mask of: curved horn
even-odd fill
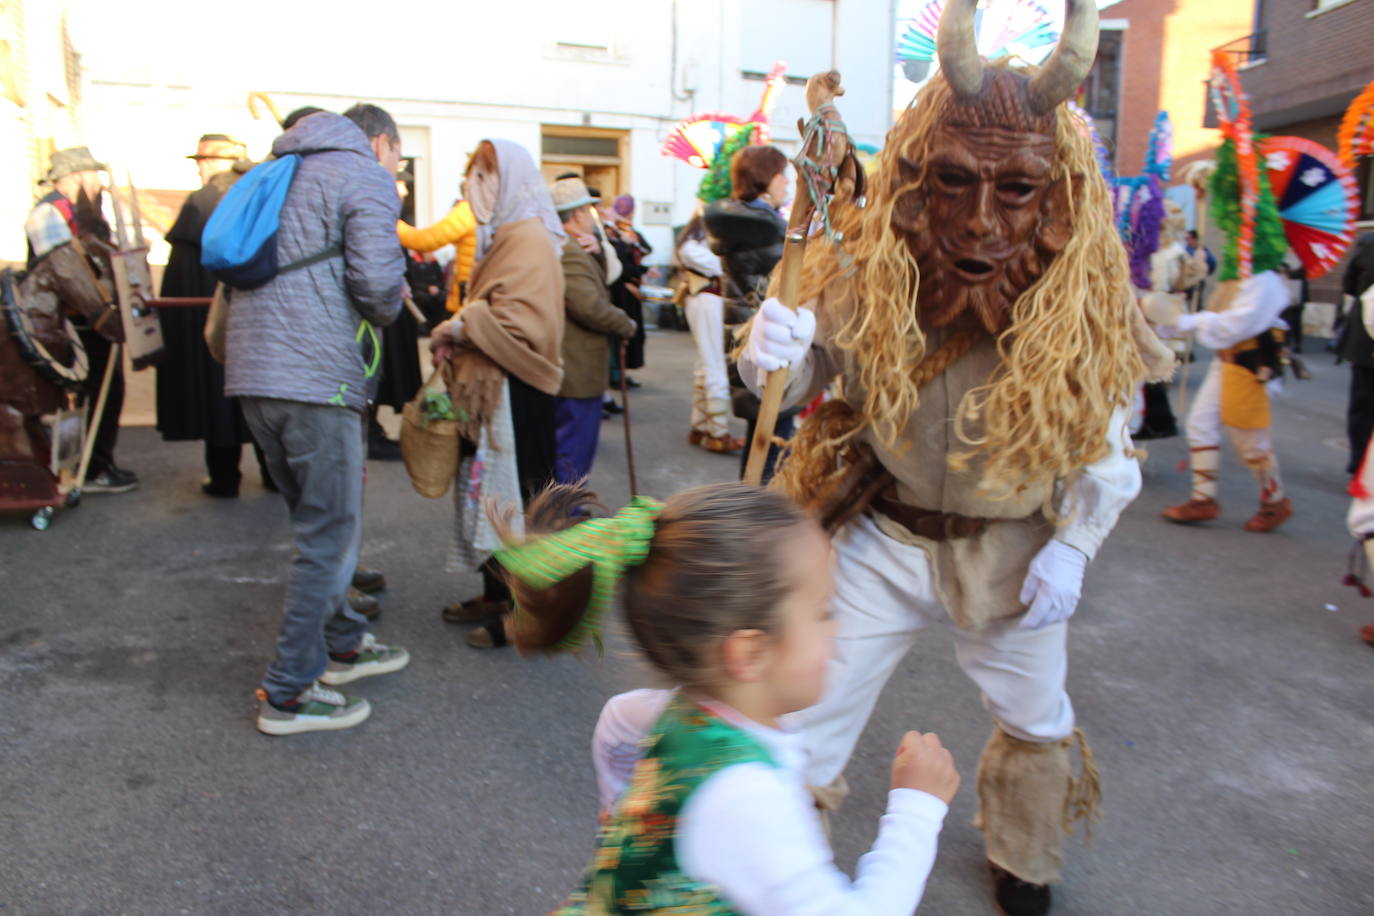
[[[1039,73],[1032,78],[1028,86],[1029,105],[1034,113],[1044,115],[1070,97],[1087,76],[1095,60],[1099,37],[1099,16],[1094,0],[1067,0],[1067,11],[1065,25],[1059,41],[1053,53]]]
[[[978,0],[947,0],[940,17],[937,34],[937,49],[942,73],[960,101],[971,102],[982,92],[984,66],[977,49],[973,17]]]

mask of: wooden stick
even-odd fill
[[[810,189],[799,167],[793,206],[787,226],[784,251],[780,267],[779,300],[793,311],[797,309],[803,263],[810,225],[816,202],[811,199]],[[769,452],[789,373],[787,367],[768,373],[745,469],[744,482],[751,485],[761,485],[766,458]],[[839,85],[839,74],[833,71],[811,77],[807,86],[807,100],[813,114],[843,92]],[[827,157],[832,151],[823,148],[802,151],[819,159]]]
[[[113,374],[118,361],[122,358],[122,345],[116,343],[112,345],[95,408],[91,416],[91,420],[86,430],[86,435],[81,462],[78,471],[75,488],[79,491],[84,485],[102,416],[105,408]]]
[[[410,296],[403,296],[403,302],[405,306],[410,312],[412,316],[419,325],[422,330],[428,327],[428,320]]]
[[[632,498],[638,495],[637,483],[632,444],[630,408],[626,367],[628,339],[622,337],[619,342],[619,353],[620,387],[622,395],[623,418],[628,475],[630,490],[630,494]]]

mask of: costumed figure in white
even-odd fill
[[[1259,485],[1259,510],[1243,524],[1246,531],[1262,533],[1274,530],[1294,513],[1282,485],[1271,432],[1270,388],[1279,386],[1286,356],[1283,347],[1285,323],[1280,316],[1289,303],[1288,287],[1277,271],[1286,256],[1287,244],[1279,215],[1263,169],[1258,171],[1259,180],[1249,277],[1239,278],[1244,252],[1239,251],[1235,232],[1238,194],[1235,140],[1225,141],[1212,182],[1212,204],[1219,224],[1231,237],[1223,253],[1218,286],[1204,311],[1181,314],[1158,329],[1163,337],[1180,337],[1192,332],[1196,340],[1216,352],[1185,420],[1190,453],[1192,485],[1189,501],[1166,509],[1162,517],[1179,524],[1215,520],[1222,512],[1216,493],[1223,430]]]
[[[1207,264],[1202,249],[1190,254],[1185,246],[1186,216],[1176,201],[1164,200],[1157,248],[1149,257],[1149,288],[1137,290],[1147,319],[1154,326],[1169,326],[1187,310],[1187,292],[1207,276]],[[1166,438],[1177,435],[1176,421],[1168,397],[1168,385],[1164,383],[1146,383],[1141,387],[1131,431],[1135,440]],[[1188,344],[1185,339],[1175,337],[1166,343],[1180,359],[1185,358]]]
[[[754,320],[739,365],[747,382],[761,387],[761,372],[791,367],[784,407],[806,402],[838,378],[840,391],[802,426],[776,482],[819,515],[835,536],[838,657],[825,699],[805,716],[811,785],[821,807],[835,807],[845,794],[842,773],[888,678],[926,625],[944,625],[954,634],[958,664],[980,689],[995,725],[978,769],[979,815],[999,906],[1016,915],[1048,912],[1051,884],[1061,878],[1062,842],[1075,821],[1095,816],[1099,793],[1095,768],[1065,689],[1067,621],[1079,602],[1085,569],[1140,486],[1140,469],[1126,428],[1131,402],[1141,380],[1168,378],[1175,361],[1144,322],[1128,278],[1126,253],[1114,228],[1111,197],[1088,137],[1064,105],[1094,61],[1099,22],[1091,0],[1072,0],[1059,46],[1040,70],[980,60],[973,41],[974,0],[950,0],[939,25],[940,69],[890,131],[870,178],[865,207],[838,194],[831,210],[840,242],[808,252],[798,313],[768,299]],[[1075,744],[1083,751],[1082,771],[1076,776],[1070,755]]]

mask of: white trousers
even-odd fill
[[[1009,736],[1036,743],[1061,740],[1074,731],[1074,711],[1065,689],[1067,623],[1059,623],[1035,631],[1019,629],[1020,616],[997,622],[975,632],[956,627],[936,593],[931,566],[923,550],[887,537],[868,516],[862,516],[836,538],[837,564],[833,604],[839,621],[836,658],[831,666],[826,693],[820,704],[801,713],[809,756],[808,783],[827,787],[841,775],[888,678],[913,644],[918,632],[929,624],[945,624],[954,634],[958,664],[982,691],[984,705]],[[911,707],[922,711],[912,719],[911,728],[939,730],[939,712],[915,696]]]
[[[686,298],[686,316],[698,351],[694,371],[694,394],[691,427],[705,434],[718,437],[728,435],[730,395],[724,339],[723,301],[720,296],[710,293],[701,293]]]
[[[1209,365],[1207,373],[1190,408],[1186,423],[1186,435],[1191,448],[1221,446],[1223,426],[1221,416],[1221,360],[1214,358]],[[1243,433],[1250,450],[1261,453],[1272,454],[1273,450],[1271,427],[1257,430],[1235,430]],[[1239,451],[1246,451],[1238,444],[1233,442]],[[1249,457],[1242,453],[1242,458]]]

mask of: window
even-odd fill
[[[559,125],[544,125],[541,137],[541,170],[545,179],[550,182],[567,173],[575,173],[583,177],[589,187],[598,189],[606,201],[629,191],[628,163],[627,159],[629,135],[627,131]]]
[[[1079,104],[1093,117],[1099,135],[1108,149],[1115,151],[1117,144],[1118,109],[1120,97],[1123,38],[1123,31],[1103,29],[1100,34],[1097,57],[1091,70],[1080,91]]]
[[[740,71],[767,74],[778,60],[786,62],[788,74],[805,78],[833,67],[832,39],[835,5],[833,0],[744,0],[740,5],[741,42]]]

